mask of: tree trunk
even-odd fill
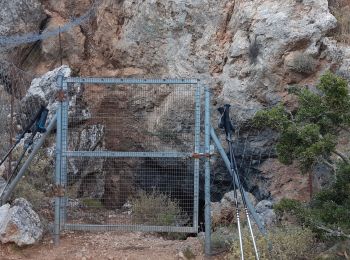
[[[313,175],[311,171],[309,171],[309,176],[308,180],[309,188],[310,200],[312,199],[313,193]]]

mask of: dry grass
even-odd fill
[[[310,56],[303,53],[299,53],[299,54],[295,56],[291,65],[291,69],[296,72],[306,75],[309,75],[315,72],[317,65],[317,61],[313,58]]]
[[[139,224],[162,225],[171,225],[182,226],[187,223],[188,219],[187,215],[183,211],[179,205],[178,201],[173,200],[168,196],[164,194],[154,191],[152,193],[148,193],[141,191],[131,198],[132,210],[134,221]]]
[[[0,136],[1,140],[0,151],[0,157],[3,157],[2,156],[8,148],[9,144],[9,137],[8,132],[9,134],[9,126],[10,120],[7,116],[9,115],[10,111],[10,94],[9,96],[1,85],[0,88],[0,118],[1,122],[0,127]]]
[[[329,0],[329,7],[332,13],[336,18],[338,22],[337,28],[334,30],[333,35],[337,41],[348,44],[350,44],[350,0]]]
[[[278,259],[282,260],[297,259],[312,259],[314,243],[314,234],[308,229],[295,226],[287,226],[285,227],[277,227],[269,232],[269,240],[272,246],[269,246],[267,240],[256,232],[256,240],[259,253],[261,259]],[[255,259],[255,256],[251,239],[247,230],[245,229],[243,233],[244,254],[246,260]],[[239,241],[236,238],[233,242],[229,253],[226,258],[226,260],[240,259]]]

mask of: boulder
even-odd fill
[[[42,238],[43,232],[43,228],[40,219],[38,215],[32,208],[31,204],[23,198],[17,198],[11,206],[8,204],[3,205],[0,209],[0,241],[3,243],[13,242],[20,246],[31,245],[36,243]]]
[[[46,106],[49,111],[48,121],[52,118],[56,111],[59,103],[57,99],[57,90],[58,92],[57,79],[58,75],[62,75],[66,77],[70,76],[71,70],[68,66],[64,65],[60,67],[48,72],[41,77],[33,79],[27,93],[21,101],[20,112],[17,116],[18,124],[24,127],[31,119],[39,109],[41,105]],[[77,124],[91,117],[91,115],[87,106],[81,99],[82,94],[84,90],[78,83],[73,85],[69,85],[68,93],[69,101],[69,107],[68,114],[70,118],[70,122]]]
[[[228,207],[230,205],[234,205],[235,201],[234,196],[234,191],[229,191],[231,192],[226,193],[221,201],[221,204]],[[248,192],[247,195],[248,199],[249,199],[253,206],[255,206],[257,202],[256,199],[253,194],[252,194]],[[238,202],[240,207],[243,207],[242,198],[241,194],[237,189],[237,194]]]
[[[262,223],[266,226],[270,226],[274,224],[276,222],[277,218],[277,217],[273,209],[272,210],[273,204],[271,201],[267,200],[262,200],[255,206],[256,210],[257,213]]]
[[[235,204],[234,193],[235,192],[231,191],[227,193],[226,193],[220,202],[212,202],[211,205],[211,215],[214,228],[215,227],[222,225],[234,223],[236,223],[236,213]],[[238,197],[237,195],[239,206],[241,219],[245,219],[245,214],[242,199],[241,200],[241,195],[238,191]],[[256,200],[254,196],[250,193],[247,193],[249,199],[253,206],[257,205],[256,204]]]

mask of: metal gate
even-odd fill
[[[98,78],[66,78],[59,76],[57,85],[60,89],[58,93],[56,162],[55,235],[57,240],[61,230],[90,230],[99,231],[108,230],[197,233],[198,229],[198,213],[200,157],[205,155],[201,149],[201,107],[203,91],[199,81],[190,79],[178,80]]]

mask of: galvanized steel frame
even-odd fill
[[[210,171],[210,157],[211,156],[206,156],[205,161],[205,181],[204,185],[205,199],[205,213],[204,211],[205,219],[205,239],[204,248],[206,256],[211,254],[211,202],[210,187],[211,183],[210,176],[211,172]],[[205,133],[204,132],[205,140],[204,146],[205,148],[205,154],[210,155],[210,143],[211,139],[210,134],[211,127],[210,118],[211,113],[210,109],[211,95],[210,90],[206,85],[205,90],[205,117],[204,121]]]
[[[67,145],[68,123],[68,100],[67,98],[60,101],[57,112],[56,160],[55,185],[65,188],[67,184],[67,157],[90,157],[129,158],[157,157],[172,158],[187,158],[192,156],[192,153],[170,152],[129,152],[107,151],[100,152],[86,151],[67,151]],[[194,189],[193,200],[194,204],[193,213],[193,223],[192,227],[158,226],[132,225],[100,225],[78,224],[66,224],[66,207],[67,197],[55,197],[55,212],[54,233],[55,243],[59,243],[59,235],[61,230],[98,231],[112,230],[133,231],[162,232],[174,232],[197,233],[198,229],[199,195],[199,179],[200,157],[194,157]],[[91,78],[71,77],[65,78],[60,74],[57,81],[58,87],[63,93],[67,93],[68,87],[68,83],[103,84],[189,84],[196,85],[195,95],[194,99],[195,105],[195,127],[194,154],[200,154],[201,141],[200,137],[201,127],[201,106],[202,86],[198,79],[144,79],[100,78]],[[207,96],[205,105],[206,115],[206,122],[205,126],[206,132],[205,152],[209,151],[208,141],[209,121],[209,100]],[[209,193],[209,202],[210,200],[210,188],[208,180],[211,180],[206,178],[206,197]],[[207,177],[210,175],[209,162],[207,159],[205,173]],[[210,204],[206,202],[206,214],[210,214]]]

